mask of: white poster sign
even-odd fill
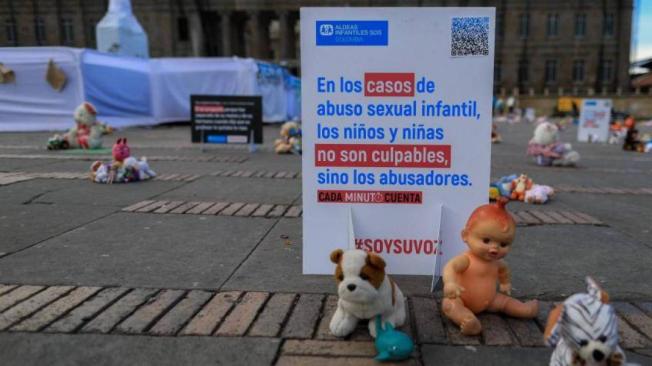
[[[583,142],[607,142],[609,135],[609,127],[611,119],[611,113],[612,103],[611,99],[584,99],[582,103],[582,107],[580,115],[578,131],[578,141]]]
[[[443,242],[441,254],[443,263],[466,248],[459,235],[471,211],[488,200],[494,47],[494,8],[301,8],[303,175],[303,272],[307,274],[330,274],[334,270],[328,255],[333,249],[348,247],[349,223],[353,221],[356,247],[379,254],[386,260],[390,273],[432,275],[439,241]]]

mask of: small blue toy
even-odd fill
[[[515,174],[514,174],[502,177],[493,184],[498,188],[498,189],[501,195],[502,196],[506,197],[510,197],[511,193],[511,184],[512,180],[517,179],[519,175]]]
[[[395,330],[391,324],[386,323],[384,329],[381,320],[381,316],[379,315],[375,317],[376,333],[375,346],[378,353],[374,360],[381,361],[399,361],[404,360],[410,357],[414,348],[414,343],[408,335],[402,332]]]

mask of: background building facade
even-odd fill
[[[299,7],[304,6],[493,6],[497,7],[496,28],[495,91],[499,93],[540,94],[561,94],[626,93],[630,91],[629,64],[633,7],[633,0],[456,0],[422,1],[410,0],[352,0],[348,1],[286,0],[132,0],[134,13],[148,34],[151,56],[232,56],[253,57],[282,63],[293,69],[298,67],[299,53]],[[108,0],[0,0],[0,46],[48,46],[61,45],[95,48],[95,26],[108,9]]]

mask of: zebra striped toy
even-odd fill
[[[555,346],[550,362],[550,366],[610,366],[625,365],[625,354],[619,346],[618,320],[613,307],[608,304],[608,296],[606,292],[602,291],[593,279],[587,276],[587,293],[574,294],[550,312],[545,332],[545,339],[548,345]]]

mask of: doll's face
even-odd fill
[[[474,223],[471,228],[465,228],[462,232],[462,238],[467,244],[472,253],[481,258],[488,261],[492,261],[501,259],[507,255],[511,248],[511,245],[514,238],[515,230],[514,225],[505,225],[495,220],[484,220]]]

